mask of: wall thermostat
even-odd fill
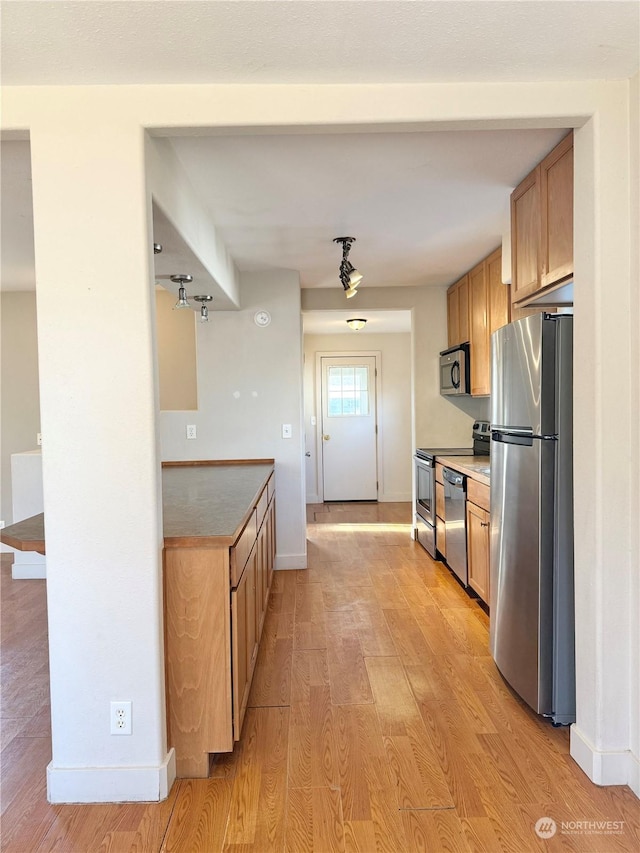
[[[257,312],[254,316],[254,321],[256,325],[264,327],[269,325],[271,321],[271,315],[266,310],[262,310]]]

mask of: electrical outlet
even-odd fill
[[[132,701],[111,701],[110,731],[112,735],[132,735]]]
[[[197,428],[195,424],[191,424],[186,426],[186,439],[197,439]]]

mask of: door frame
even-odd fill
[[[382,460],[383,433],[382,426],[382,405],[381,382],[382,359],[380,350],[355,350],[346,351],[316,351],[316,361],[314,399],[314,405],[316,413],[316,479],[319,502],[324,502],[323,452],[322,431],[322,359],[330,357],[339,358],[346,358],[373,357],[375,361],[375,380],[376,402],[375,412],[377,429],[376,436],[377,495],[384,492]]]

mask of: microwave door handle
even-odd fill
[[[456,360],[453,364],[451,368],[451,380],[453,388],[458,389],[460,386],[460,362]]]

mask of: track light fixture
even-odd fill
[[[200,322],[208,322],[208,308],[206,303],[212,302],[213,298],[211,295],[196,295],[192,298],[201,304],[200,315]]]
[[[180,285],[179,286],[178,301],[174,307],[177,309],[187,308],[191,307],[187,299],[186,290],[184,285],[193,281],[193,276],[186,274],[177,274],[170,276],[171,281]]]
[[[334,238],[333,242],[341,243],[343,248],[343,255],[339,270],[339,277],[347,298],[355,296],[357,291],[356,289],[364,277],[351,263],[348,259],[348,257],[352,243],[357,239],[353,237],[341,237],[339,238]]]

